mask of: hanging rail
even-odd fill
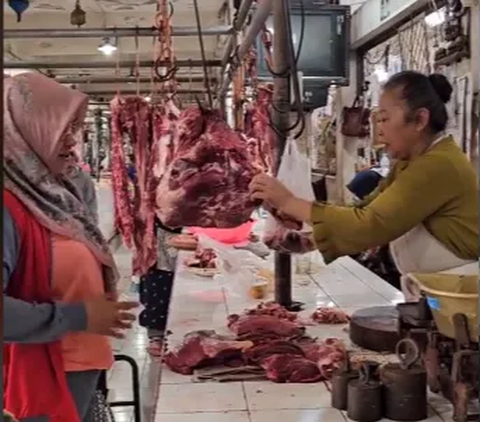
[[[9,39],[42,38],[83,38],[122,37],[152,37],[156,35],[158,30],[154,27],[143,27],[141,28],[107,28],[53,29],[31,29],[9,30],[3,31],[3,39]],[[232,26],[216,26],[203,29],[204,36],[219,36],[232,34],[234,31]],[[198,31],[196,27],[172,27],[172,35],[181,37],[190,36],[196,36]]]
[[[91,96],[102,96],[115,95],[118,93],[114,88],[110,90],[95,90],[91,91],[85,90],[80,91]],[[178,89],[176,94],[205,94],[208,92],[204,89]],[[121,94],[125,94],[128,95],[133,94],[137,94],[137,90],[132,88],[133,89],[126,90],[122,89]],[[151,90],[148,88],[139,88],[139,94],[151,94]],[[167,90],[158,90],[155,94],[164,94],[171,92]]]
[[[228,90],[235,72],[247,53],[248,53],[256,38],[263,28],[267,20],[271,13],[273,4],[273,0],[263,0],[258,2],[258,6],[253,16],[245,36],[241,44],[233,57],[233,60],[226,74],[221,88],[219,92],[219,97],[224,97]]]
[[[36,69],[40,68],[45,69],[107,69],[112,68],[116,65],[110,61],[64,62],[56,62],[50,61],[46,62],[38,61],[31,61],[27,62],[17,61],[8,61],[3,64],[4,69]],[[202,67],[205,63],[201,60],[176,60],[175,65],[177,67]],[[135,60],[119,61],[119,68],[130,68],[135,67]],[[205,64],[209,67],[221,67],[221,60],[207,60]],[[153,61],[151,60],[141,60],[138,67],[153,67]],[[169,65],[165,62],[165,66]]]
[[[63,84],[106,84],[125,83],[127,84],[132,83],[132,84],[137,82],[137,77],[94,77],[88,76],[68,77],[64,77],[63,76],[52,78],[57,82]],[[199,83],[204,81],[204,76],[183,76],[181,77],[176,77],[177,82],[181,83],[185,83],[194,82]],[[150,83],[152,78],[141,77],[139,79],[139,83]],[[216,77],[214,76],[209,78],[212,81],[216,81]]]

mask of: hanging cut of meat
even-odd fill
[[[260,153],[270,173],[274,169],[276,145],[275,147],[276,136],[270,124],[269,117],[269,107],[272,102],[273,96],[273,89],[270,83],[266,85],[259,86],[256,101],[248,106],[245,115],[245,135],[249,138],[257,139],[259,142]]]
[[[258,171],[250,161],[245,142],[241,135],[232,130],[220,117],[217,112],[202,110],[198,107],[192,107],[182,112],[177,123],[173,141],[174,149],[172,159],[160,181],[156,195],[157,215],[164,224],[171,227],[183,227],[187,226],[229,228],[238,226],[248,221],[253,211],[259,204],[251,200],[248,188],[249,183]]]
[[[116,222],[118,228],[127,246],[133,246],[133,273],[138,274],[144,274],[156,263],[157,249],[154,225],[154,212],[149,188],[148,169],[151,143],[150,139],[150,120],[151,112],[149,104],[142,97],[122,97],[118,96],[113,99],[111,104],[112,118],[112,176],[113,182]],[[136,172],[133,195],[129,194],[127,171],[126,149],[132,157]]]

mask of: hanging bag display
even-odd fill
[[[360,100],[360,96],[357,96],[354,101],[353,105],[350,107],[344,107],[342,111],[342,122],[341,131],[342,135],[350,137],[358,137],[362,138],[368,136],[370,131],[370,110],[364,107]]]

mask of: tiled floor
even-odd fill
[[[224,384],[214,383],[194,383],[190,377],[175,374],[164,368],[160,375],[158,366],[147,357],[144,350],[146,339],[144,330],[136,327],[124,341],[117,345],[119,351],[137,359],[141,368],[143,422],[275,422],[279,421],[294,422],[344,422],[349,420],[345,414],[330,407],[330,394],[324,384],[302,385],[283,385],[266,382],[240,382]],[[180,341],[185,333],[200,329],[214,329],[218,332],[226,332],[225,319],[228,313],[237,312],[255,305],[254,301],[246,298],[241,287],[233,285],[235,280],[210,279],[194,276],[184,270],[179,270],[176,277],[168,327],[173,333],[169,339],[169,348]],[[393,304],[401,300],[401,294],[382,280],[349,259],[342,259],[312,276],[298,276],[294,278],[293,292],[295,300],[302,300],[311,311],[316,305],[339,306],[350,312],[365,306]],[[128,369],[118,365],[111,373],[109,384],[116,399],[128,398],[130,393]],[[432,397],[429,422],[451,421],[451,406],[439,397]],[[320,338],[335,336],[348,340],[348,334],[342,326],[312,327],[308,331]],[[117,422],[132,422],[132,411],[127,409],[116,409]],[[129,255],[121,251],[117,256],[122,272],[127,275]],[[157,386],[160,390],[157,399]]]

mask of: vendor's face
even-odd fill
[[[74,150],[77,143],[77,139],[75,125],[71,124],[67,129],[62,136],[60,140],[60,146],[59,151],[54,160],[52,164],[52,171],[56,174],[63,174],[67,173],[69,169],[75,164],[75,154]]]
[[[379,137],[386,146],[387,151],[393,159],[408,159],[414,147],[419,141],[421,135],[416,125],[408,121],[406,112],[405,103],[395,91],[384,91],[381,97],[379,106],[379,116],[378,121]]]

